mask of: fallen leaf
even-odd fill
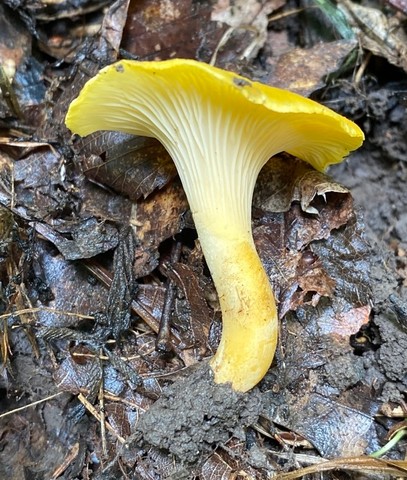
[[[284,5],[285,0],[269,0],[265,1],[251,0],[239,0],[231,2],[227,1],[220,0],[214,5],[211,17],[211,21],[222,22],[230,27],[220,41],[216,51],[221,50],[225,50],[227,44],[227,50],[233,52],[234,63],[237,60],[247,60],[255,58],[260,50],[264,45],[267,39],[267,29],[269,22],[269,15],[274,11]],[[225,63],[225,55],[222,55],[222,63]],[[231,37],[238,37],[233,39],[233,42],[230,42]]]
[[[388,62],[407,71],[407,35],[404,30],[400,19],[396,16],[389,18],[377,8],[368,7],[360,5],[349,0],[340,0],[339,6],[356,32],[363,47],[376,55],[386,58]]]
[[[187,304],[188,302],[189,318],[188,327],[183,337],[191,337],[192,342],[183,341],[184,344],[192,343],[193,348],[200,347],[201,355],[205,354],[209,331],[213,314],[209,308],[204,298],[204,292],[198,282],[198,278],[193,271],[188,265],[180,263],[176,263],[170,265],[166,272],[169,278],[173,280],[178,287],[184,293]],[[175,311],[175,316],[180,317],[178,316]]]
[[[204,61],[209,61],[214,50],[225,29],[220,23],[211,21],[212,2],[208,0],[196,2],[192,0],[177,0],[173,1],[163,0],[143,0],[135,2],[131,2],[121,46],[129,53],[145,60],[162,60],[170,58],[195,58]]]
[[[143,137],[136,137],[129,135],[111,132],[99,134],[86,139],[87,143],[86,149],[80,154],[83,171],[87,178],[111,188],[117,192],[125,195],[132,200],[136,200],[142,197],[146,197],[155,190],[161,188],[176,177],[177,173],[174,163],[162,145],[155,139]]]
[[[388,0],[389,3],[395,8],[399,10],[405,14],[407,14],[407,1],[405,0]]]
[[[325,319],[321,319],[319,323],[319,327],[321,335],[337,335],[348,338],[359,331],[362,326],[367,324],[370,320],[371,308],[368,304],[364,306],[353,308],[345,312],[338,312],[334,317],[329,319],[329,322],[325,322]]]
[[[87,390],[93,394],[97,391],[102,375],[101,363],[97,357],[92,351],[87,348],[82,346],[78,346],[73,349],[62,361],[54,374],[54,378],[57,388],[61,391],[67,391],[73,394],[78,394],[83,389]],[[72,356],[76,353],[86,353],[88,356],[77,357]]]
[[[185,194],[179,181],[174,181],[160,190],[156,191],[143,201],[138,201],[133,204],[133,210],[130,223],[136,226],[135,232],[139,247],[136,253],[136,267],[137,276],[143,276],[149,274],[158,264],[158,247],[163,240],[171,237],[182,230],[184,222],[184,215],[189,207],[186,199]]]
[[[311,388],[318,388],[310,379],[307,383],[303,382],[307,389],[300,395],[286,391],[274,394],[277,398],[271,398],[272,392],[265,395],[264,400],[265,409],[262,415],[271,421],[302,436],[310,442],[324,458],[332,458],[365,453],[369,441],[369,448],[376,448],[378,444],[373,415],[365,413],[319,393],[315,393]],[[283,401],[284,408],[278,404]]]
[[[323,174],[314,171],[304,163],[288,157],[279,159],[274,164],[274,159],[262,174],[255,198],[255,204],[262,204],[263,210],[253,209],[253,234],[256,246],[279,300],[279,313],[281,317],[290,310],[296,310],[299,306],[309,304],[316,306],[321,298],[333,296],[338,281],[341,287],[345,279],[332,274],[315,247],[317,240],[330,239],[333,231],[353,221],[353,201],[346,189],[332,182]],[[284,213],[271,213],[266,210],[283,210],[294,201],[292,207]],[[302,202],[306,210],[318,211],[317,215],[304,212],[298,201]],[[330,251],[329,257],[333,259],[338,253]],[[268,187],[273,193],[270,197],[267,193]],[[319,182],[319,186],[315,187],[315,182]],[[284,185],[280,189],[275,185]],[[317,196],[318,191],[323,193]]]
[[[322,42],[309,49],[294,48],[277,58],[270,57],[267,61],[271,64],[272,70],[267,82],[276,87],[287,89],[308,97],[310,94],[326,85],[326,77],[339,70],[344,61],[357,46],[357,42],[353,40],[339,40],[334,42]]]
[[[325,174],[314,169],[307,163],[286,154],[280,154],[269,161],[261,171],[258,178],[254,194],[253,203],[257,207],[269,212],[287,212],[290,208],[292,203],[296,201],[301,203],[301,207],[304,212],[318,215],[318,211],[312,204],[318,195],[324,198],[329,192],[345,194],[349,195],[349,191],[344,187],[340,185]]]
[[[72,239],[68,239],[54,230],[48,225],[41,223],[36,223],[35,229],[54,244],[67,260],[75,260],[93,257],[101,253],[103,253],[116,247],[119,238],[117,229],[111,225],[103,222],[99,223],[96,219],[92,218],[73,227],[70,232]]]

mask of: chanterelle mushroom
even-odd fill
[[[66,126],[82,137],[98,130],[112,130],[157,138],[173,158],[188,199],[204,255],[217,289],[223,317],[223,330],[219,348],[210,363],[216,383],[230,382],[237,391],[247,391],[258,383],[270,367],[276,348],[278,323],[274,295],[254,245],[251,230],[251,202],[256,179],[263,165],[275,154],[285,151],[307,161],[319,170],[341,161],[350,151],[359,147],[364,139],[362,131],[352,122],[317,103],[293,93],[254,82],[230,72],[195,61],[177,59],[157,62],[121,61],[103,69],[85,85],[78,98],[73,101],[66,116]]]

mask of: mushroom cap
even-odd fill
[[[66,118],[66,125],[75,133],[84,136],[99,130],[112,130],[157,138],[165,147],[174,161],[188,199],[197,229],[210,221],[216,224],[222,235],[241,235],[241,226],[250,236],[251,230],[250,217],[252,197],[257,176],[267,160],[277,153],[285,151],[310,163],[318,170],[324,170],[327,166],[341,161],[348,153],[361,145],[365,136],[360,128],[348,119],[313,101],[288,91],[253,82],[239,75],[193,60],[174,59],[163,61],[143,62],[123,60],[104,68],[84,86],[78,97],[71,103]],[[232,225],[240,225],[235,232]]]
[[[315,168],[322,171],[331,164],[340,162],[349,152],[358,148],[364,140],[364,135],[360,128],[351,121],[316,102],[291,92],[252,81],[236,74],[195,60],[175,59],[163,61],[142,62],[123,60],[104,68],[85,85],[78,98],[73,101],[66,116],[66,125],[75,133],[84,136],[98,130],[118,130],[137,135],[157,137],[170,151],[175,135],[191,136],[190,129],[195,122],[201,131],[208,127],[231,137],[243,135],[258,137],[257,149],[262,157],[262,165],[274,154],[285,151],[308,162]],[[229,113],[218,116],[219,122],[205,114],[214,108]],[[247,120],[238,127],[233,124],[233,117]],[[213,142],[217,136],[215,131],[210,137]],[[200,132],[191,132],[198,136]]]

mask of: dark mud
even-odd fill
[[[249,395],[236,392],[227,385],[218,385],[214,383],[209,365],[203,364],[184,379],[164,389],[159,399],[140,420],[138,424],[136,437],[140,446],[147,444],[167,451],[176,456],[184,464],[193,464],[216,449],[218,445],[225,445],[232,435],[245,439],[244,429],[256,422],[260,414],[261,408],[261,398],[257,389]]]
[[[371,277],[372,300],[373,304],[372,324],[377,327],[380,347],[371,360],[371,366],[377,361],[380,372],[376,372],[379,378],[383,373],[385,377],[381,400],[403,401],[407,385],[407,362],[406,335],[407,331],[405,314],[407,302],[407,157],[407,122],[405,102],[394,90],[394,85],[387,88],[380,88],[367,96],[364,108],[370,113],[364,124],[368,139],[364,148],[354,154],[350,161],[334,167],[329,171],[335,178],[350,189],[365,225],[365,234],[372,248]]]

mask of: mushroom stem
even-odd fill
[[[208,252],[205,257],[217,290],[222,313],[222,335],[218,349],[210,363],[216,383],[230,382],[235,390],[244,392],[249,390],[261,380],[271,365],[277,344],[278,322],[274,295],[267,276],[256,250],[251,236],[244,232],[234,232],[233,238],[229,235],[219,235],[200,225],[196,218],[196,225],[203,251]]]
[[[217,383],[230,383],[235,390],[247,391],[261,380],[271,363],[276,348],[278,324],[274,296],[266,273],[257,254],[251,232],[251,202],[256,179],[263,165],[275,154],[285,151],[306,161],[322,171],[329,165],[340,162],[350,151],[360,147],[364,134],[355,124],[317,103],[289,92],[258,83],[232,73],[192,60],[174,59],[161,62],[134,62],[124,60],[105,68],[85,85],[78,98],[72,102],[66,117],[66,124],[75,133],[87,135],[98,130],[112,130],[154,137],[162,143],[174,160],[188,199],[204,254],[216,286],[223,316],[223,331],[218,351],[210,362]]]

